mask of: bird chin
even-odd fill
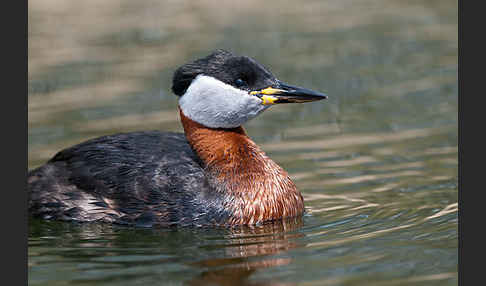
[[[233,128],[238,127],[257,116],[269,107],[269,105],[263,105],[260,98],[251,95],[247,92],[233,87],[213,78],[205,76],[198,76],[193,82],[186,92],[179,100],[179,104],[180,108],[187,117],[196,122],[210,128]]]

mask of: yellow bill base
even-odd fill
[[[274,102],[278,99],[276,97],[264,95],[264,96],[261,97],[262,101],[262,104],[265,105],[271,105],[276,103]]]
[[[259,91],[254,91],[250,92],[250,94],[255,95],[259,94],[263,94],[263,96],[259,98],[261,98],[263,102],[261,103],[264,105],[268,105],[275,104],[275,102],[277,99],[276,97],[270,96],[268,95],[270,95],[282,92],[284,90],[282,90],[269,87]]]

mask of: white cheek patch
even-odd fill
[[[198,75],[193,81],[185,93],[179,100],[179,105],[183,113],[191,119],[205,126],[212,128],[232,128],[240,126],[260,113],[269,107],[269,105],[263,105],[262,100],[255,96],[249,95],[248,92],[238,89],[230,85],[224,83],[212,77],[202,75]]]

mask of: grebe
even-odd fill
[[[277,79],[263,66],[250,57],[236,55],[224,50],[217,50],[206,57],[181,66],[174,73],[172,90],[179,98],[178,104],[180,117],[185,134],[153,131],[125,133],[105,136],[89,140],[59,152],[44,165],[28,172],[28,208],[30,216],[46,219],[82,222],[104,222],[137,226],[218,226],[249,225],[303,215],[304,209],[303,197],[285,171],[265,154],[247,135],[241,125],[275,104],[308,102],[328,98],[325,94],[285,84]]]

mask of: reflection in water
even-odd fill
[[[180,261],[176,257],[186,257],[182,263],[188,267],[203,270],[197,275],[191,275],[185,279],[188,285],[283,285],[272,280],[254,282],[249,280],[252,275],[262,269],[290,264],[293,258],[285,254],[288,250],[305,245],[296,241],[304,236],[299,230],[303,224],[302,218],[295,218],[252,227],[235,227],[227,229],[190,229],[190,236],[182,229],[130,229],[102,224],[71,224],[59,222],[45,222],[34,219],[29,225],[30,237],[38,237],[29,241],[29,271],[37,267],[60,260],[76,263],[73,280],[80,282],[92,282],[111,281],[123,273],[123,277],[132,279],[139,275],[144,275],[148,273],[139,273],[129,274],[131,269],[144,266],[151,270],[156,270],[152,275],[158,276],[159,267],[164,268],[168,264]],[[213,254],[206,258],[208,252]],[[104,271],[103,275],[98,271]]]
[[[274,222],[254,227],[239,227],[231,229],[231,234],[225,236],[228,240],[228,244],[225,245],[225,257],[217,259],[213,258],[196,262],[190,265],[197,266],[203,268],[217,268],[214,270],[209,270],[205,271],[199,276],[189,282],[190,285],[284,285],[273,281],[266,281],[250,282],[248,280],[253,273],[261,269],[270,267],[287,265],[293,260],[289,257],[272,257],[278,254],[282,254],[291,249],[304,246],[295,242],[296,238],[303,237],[303,233],[293,232],[303,225],[302,217],[288,220]]]

